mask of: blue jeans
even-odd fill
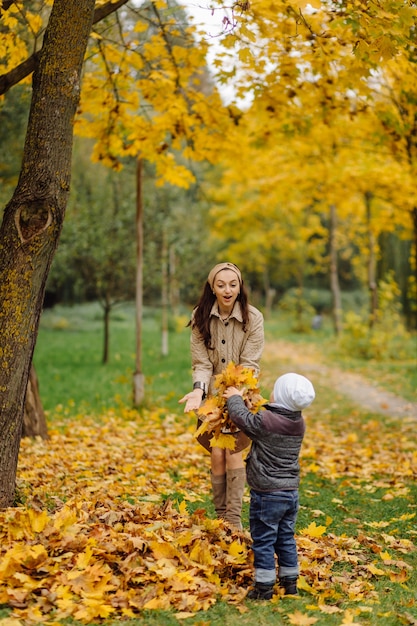
[[[299,504],[298,490],[284,490],[272,493],[263,493],[251,490],[250,513],[250,530],[253,543],[252,547],[254,555],[255,575],[255,582],[273,583],[276,579],[275,553],[278,558],[278,576],[296,578],[299,572],[297,549],[294,534]]]

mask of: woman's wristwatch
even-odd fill
[[[197,388],[202,390],[203,391],[202,400],[203,398],[203,401],[206,396],[206,384],[200,381],[196,381],[193,385],[193,389],[195,389]]]

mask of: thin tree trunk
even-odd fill
[[[266,268],[263,275],[264,288],[265,294],[265,310],[264,314],[266,319],[270,317],[272,312],[272,308],[274,299],[276,295],[276,289],[272,288],[271,287],[269,278],[269,274]]]
[[[141,158],[137,160],[136,190],[136,225],[137,247],[136,291],[136,368],[133,377],[133,400],[134,406],[138,406],[143,402],[145,393],[145,379],[142,370],[142,328],[143,306],[143,243],[144,239],[143,234],[143,209],[142,186],[142,170],[143,166]]]
[[[414,207],[411,213],[412,217],[413,227],[413,231],[414,257],[411,255],[414,259],[414,300],[417,301],[417,207]],[[411,328],[417,329],[417,314],[414,310],[414,316],[412,324],[410,324]]]
[[[376,256],[375,251],[376,243],[371,224],[371,206],[373,195],[370,191],[365,193],[366,215],[366,220],[368,236],[368,287],[370,294],[370,310],[369,325],[371,329],[377,320],[377,300],[378,296],[377,293],[376,270]]]
[[[111,306],[107,301],[104,306],[104,335],[103,352],[103,356],[102,360],[103,364],[107,364],[109,359],[109,347],[110,325],[110,320]]]
[[[161,296],[162,312],[161,331],[162,335],[161,340],[161,352],[162,356],[167,356],[169,352],[169,348],[168,311],[168,248],[166,227],[163,227],[162,240],[162,291]]]
[[[168,285],[169,293],[169,301],[171,309],[175,316],[179,314],[179,308],[180,298],[178,282],[176,267],[176,255],[175,246],[171,245],[169,248],[169,281]]]
[[[334,330],[336,335],[340,334],[342,330],[342,325],[341,316],[342,312],[341,295],[338,274],[338,255],[336,239],[337,231],[337,214],[335,205],[331,204],[330,209],[329,245],[330,251],[330,282],[332,297],[332,310]]]

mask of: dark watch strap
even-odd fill
[[[198,389],[202,389],[203,393],[203,400],[206,395],[206,384],[200,381],[196,381],[193,385],[193,389],[200,388]]]

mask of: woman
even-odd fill
[[[214,393],[214,378],[232,361],[254,370],[255,375],[259,375],[259,364],[264,344],[263,314],[248,303],[248,297],[239,268],[234,264],[226,262],[215,265],[211,270],[199,301],[193,312],[191,322],[191,350],[193,390],[180,399],[179,403],[185,403],[185,412],[197,411],[206,395]],[[234,452],[214,446],[211,450],[211,479],[214,505],[218,517],[223,518],[238,528],[242,528],[241,520],[242,504],[246,476],[242,452]]]

